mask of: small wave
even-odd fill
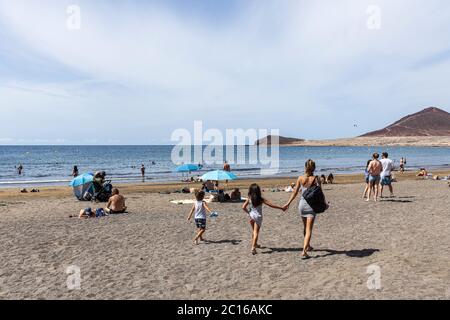
[[[27,184],[42,184],[59,183],[63,183],[67,182],[68,183],[72,180],[62,179],[60,180],[58,179],[54,180],[25,180],[5,181],[0,181],[0,185],[8,185]]]

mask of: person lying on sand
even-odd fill
[[[118,189],[114,188],[112,191],[112,195],[109,200],[106,209],[105,207],[105,212],[109,214],[117,214],[124,213],[128,209],[127,208],[125,204],[125,198],[121,195],[120,194]]]
[[[88,208],[80,210],[79,217],[79,219],[95,218],[96,216],[95,212],[94,210],[93,212],[91,208]]]
[[[85,209],[80,210],[79,217],[80,219],[95,218],[102,217],[107,215],[104,210],[103,208],[99,208],[94,210],[94,212],[90,207]],[[71,215],[70,214],[69,218],[75,217]]]
[[[207,241],[202,237],[206,230],[206,210],[211,214],[212,212],[210,208],[209,208],[204,200],[205,194],[204,190],[197,190],[195,193],[196,200],[188,216],[187,221],[191,221],[192,216],[195,212],[194,218],[197,229],[197,233],[193,241],[194,244],[197,245],[199,244],[199,240],[202,241]]]

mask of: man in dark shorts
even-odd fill
[[[114,214],[125,213],[127,209],[126,205],[125,204],[125,198],[121,195],[119,194],[119,190],[115,187],[112,192],[112,195],[109,200],[106,208],[107,209],[103,210],[109,214]]]

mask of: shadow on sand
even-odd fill
[[[368,257],[375,253],[381,251],[378,249],[373,249],[351,250],[341,250],[343,251],[328,249],[315,249],[311,254],[311,258],[314,259],[319,258],[323,258],[328,256],[341,255],[345,255],[349,257],[356,258],[363,258]],[[268,254],[284,252],[302,252],[302,248],[266,248],[271,251],[260,252],[263,254]],[[326,252],[323,254],[316,254]]]
[[[241,243],[243,241],[241,240],[230,240],[227,239],[223,240],[207,240],[206,239],[205,244],[228,244],[237,245]]]
[[[409,200],[393,199],[392,198],[390,199],[383,198],[382,197],[381,202],[385,202],[402,203],[411,203],[415,201]]]

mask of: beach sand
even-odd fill
[[[241,210],[241,204],[211,204],[212,208],[220,213],[218,218],[208,220],[208,229],[205,235],[209,242],[195,246],[191,243],[196,228],[185,220],[191,206],[171,204],[170,199],[191,199],[192,195],[174,194],[158,194],[149,186],[129,186],[121,189],[127,198],[128,214],[85,220],[69,217],[90,204],[76,201],[68,188],[52,188],[44,190],[39,194],[17,194],[12,190],[0,192],[0,299],[299,299],[450,299],[450,189],[446,181],[422,181],[400,178],[400,182],[394,184],[397,198],[367,203],[362,200],[363,183],[325,185],[324,189],[331,208],[317,219],[312,240],[315,249],[310,260],[302,261],[300,255],[303,240],[301,222],[297,209],[298,199],[286,213],[268,208],[264,208],[264,220],[260,241],[264,247],[255,257],[250,254],[251,233],[245,213]],[[76,265],[81,269],[81,290],[67,289],[67,267]],[[381,274],[381,289],[368,289],[369,271],[379,266]],[[265,196],[275,203],[284,204],[290,195],[284,192],[265,192]],[[286,181],[261,181],[262,186],[275,185]]]

